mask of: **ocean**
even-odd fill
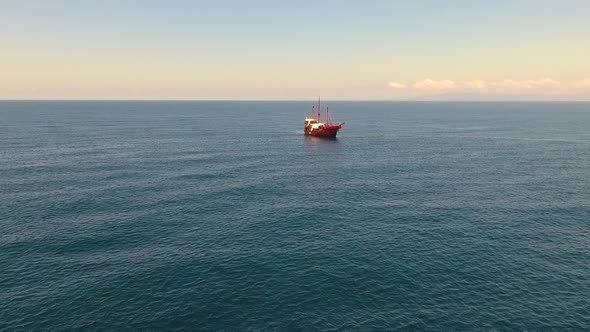
[[[491,330],[590,330],[590,103],[474,102],[328,102],[332,118],[346,123],[335,141],[303,136],[303,119],[314,102],[136,101],[0,101],[0,331],[35,330],[202,330],[221,331],[437,330],[454,331]]]

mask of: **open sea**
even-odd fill
[[[469,331],[475,330],[590,331],[590,103],[364,102],[329,102],[332,117],[338,122],[347,122],[334,141],[303,136],[303,119],[313,102],[0,101],[0,331],[36,330],[161,330],[262,331],[413,330]]]

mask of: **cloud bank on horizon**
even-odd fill
[[[557,80],[549,78],[517,80],[513,79],[493,80],[484,80],[478,79],[474,80],[456,81],[446,79],[436,80],[428,78],[422,80],[411,82],[389,81],[388,86],[393,92],[395,96],[407,96],[416,97],[427,96],[437,93],[441,94],[476,93],[481,96],[490,95],[519,95],[532,96],[536,95],[543,96],[576,96],[585,97],[590,96],[590,78],[586,78],[575,80]]]

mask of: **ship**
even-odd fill
[[[335,138],[338,132],[342,127],[345,123],[335,124],[331,123],[329,113],[329,109],[330,108],[326,107],[326,113],[325,122],[322,122],[321,117],[321,102],[318,97],[317,112],[317,119],[315,112],[315,106],[316,105],[312,106],[312,111],[311,115],[306,117],[304,123],[304,131],[305,135],[315,136],[318,137]]]

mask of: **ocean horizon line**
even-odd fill
[[[0,102],[80,102],[84,101],[95,102],[303,102],[314,101],[317,99],[0,99]],[[322,99],[322,101],[329,102],[380,102],[423,103],[427,102],[434,103],[590,103],[590,100],[571,100],[549,99],[518,99],[514,100],[508,99],[495,100],[487,99],[478,100],[460,99],[443,100],[431,99],[420,100],[410,99],[400,100],[378,99]]]

